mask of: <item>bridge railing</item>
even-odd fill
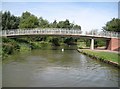
[[[46,29],[30,29],[24,30],[20,29],[14,30],[3,30],[2,32],[2,36],[16,35],[22,35],[35,34],[80,34],[83,32],[80,30],[76,30],[70,29],[72,30],[66,29],[54,29],[48,28],[50,29],[44,28]]]
[[[77,29],[68,29],[54,28],[36,28],[34,29],[24,29],[26,30],[20,29],[6,30],[4,30],[0,33],[2,33],[2,36],[8,36],[23,35],[28,35],[41,34],[42,36],[42,34],[46,35],[44,34],[48,35],[46,34],[57,35],[82,35],[89,36],[104,37],[119,37],[120,35],[120,33],[114,32],[103,31],[99,32],[93,32],[95,31],[91,32],[93,31],[87,32],[82,32],[81,30]]]
[[[99,36],[104,37],[119,37],[120,35],[120,33],[116,32],[105,31],[97,32],[93,32],[95,31],[91,32],[87,32],[84,34],[89,35],[97,36],[101,37]]]

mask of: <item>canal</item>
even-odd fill
[[[3,64],[3,82],[2,80],[3,85],[1,86],[6,87],[118,87],[118,69],[112,66],[98,61],[90,58],[82,54],[81,54],[76,50],[64,50],[63,52],[60,49],[56,50],[33,50],[26,53],[17,54],[10,57],[6,60],[14,60]]]

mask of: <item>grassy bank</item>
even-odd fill
[[[120,66],[120,62],[118,58],[120,57],[120,55],[116,53],[109,52],[97,51],[84,49],[78,49],[78,51],[84,54],[96,59],[100,59],[102,61],[110,64],[114,64],[118,66]]]

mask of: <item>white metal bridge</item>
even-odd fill
[[[38,35],[42,36],[43,35],[61,36],[71,36],[82,37],[86,37],[101,38],[119,38],[120,33],[114,32],[103,31],[99,32],[92,31],[88,32],[82,32],[81,30],[77,29],[67,29],[53,28],[36,28],[34,29],[23,29],[25,30],[21,29],[8,30],[4,30],[0,31],[2,37],[8,37],[23,36]]]

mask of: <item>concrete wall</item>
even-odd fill
[[[120,39],[116,38],[112,38],[109,40],[107,40],[107,50],[118,51],[120,51]]]

